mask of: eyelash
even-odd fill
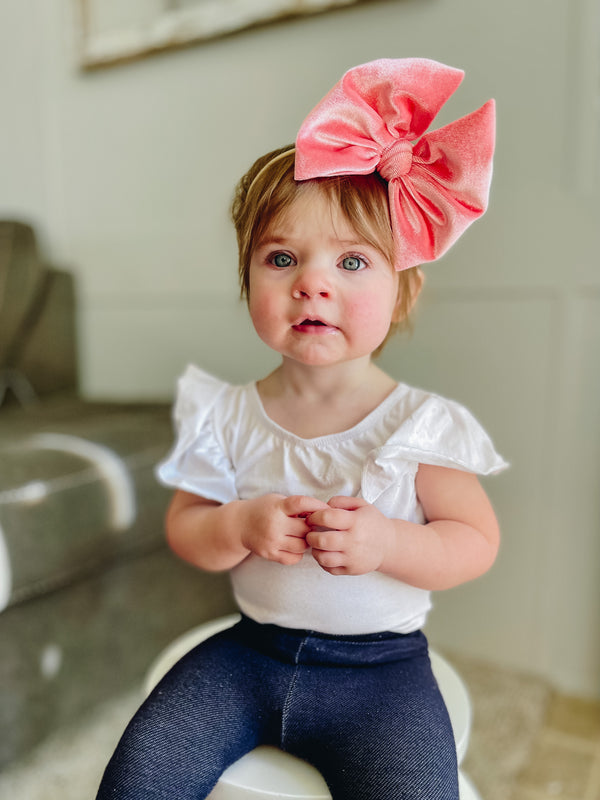
[[[350,272],[356,272],[361,271],[368,267],[369,263],[367,259],[362,255],[355,253],[348,253],[343,256],[340,261],[341,265],[345,260],[350,258],[355,259],[360,262],[362,266],[356,270],[343,270]]]
[[[275,259],[280,256],[283,256],[289,258],[291,262],[287,267],[295,265],[296,261],[294,257],[290,254],[284,251],[277,251],[270,254],[267,258],[267,262],[278,269],[286,269],[286,267],[279,266],[275,263]]]

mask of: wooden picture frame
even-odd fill
[[[79,46],[79,63],[82,69],[96,69],[146,57],[169,50],[185,47],[279,20],[320,13],[336,8],[366,2],[370,0],[126,0],[74,0],[76,5]]]

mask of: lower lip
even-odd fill
[[[326,325],[319,325],[299,324],[292,326],[294,330],[303,334],[324,335],[331,334],[338,330],[334,326]]]

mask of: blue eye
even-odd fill
[[[271,259],[272,264],[279,268],[285,268],[291,266],[293,262],[293,260],[291,256],[285,253],[276,253]]]
[[[356,256],[346,256],[342,261],[342,269],[349,271],[358,271],[365,265],[362,259]]]

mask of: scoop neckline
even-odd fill
[[[382,415],[390,404],[392,405],[397,396],[406,386],[402,383],[398,382],[392,391],[370,412],[352,427],[340,432],[314,437],[306,438],[298,435],[278,424],[267,414],[258,390],[257,381],[253,381],[249,385],[256,412],[264,425],[283,438],[293,442],[306,445],[311,444],[332,443],[346,440],[355,436],[365,428],[369,427],[374,419]]]

